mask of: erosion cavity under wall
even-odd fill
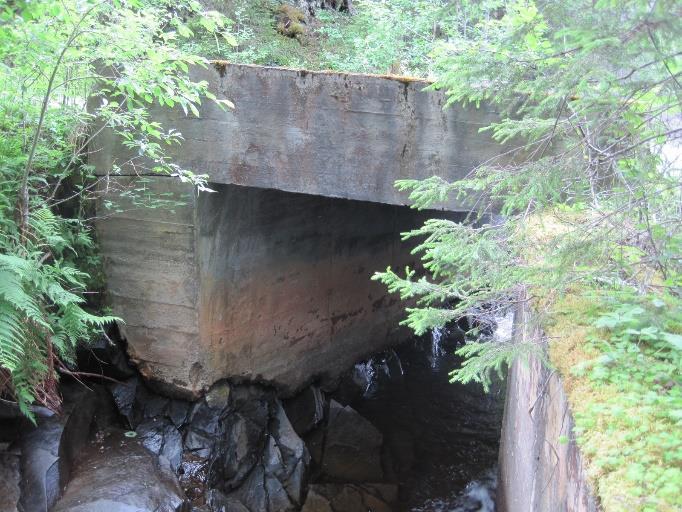
[[[497,504],[499,512],[515,512],[519,511],[536,512],[598,512],[600,508],[590,488],[584,468],[582,458],[573,433],[573,419],[560,377],[548,368],[537,357],[532,356],[528,362],[517,360],[510,369],[507,380],[507,392],[500,449],[500,475]],[[516,311],[514,323],[514,342],[532,341],[536,343],[545,337],[534,320],[532,312],[524,302]],[[569,440],[565,443],[559,442],[563,435]]]
[[[131,357],[143,375],[169,392],[192,397],[221,378],[267,382],[275,385],[284,394],[291,394],[317,377],[330,380],[362,357],[400,340],[408,333],[397,325],[404,316],[404,304],[383,285],[369,280],[373,273],[390,265],[400,268],[416,263],[399,233],[420,226],[426,218],[436,215],[461,218],[461,213],[419,212],[403,207],[212,183],[215,192],[195,195],[191,189],[170,178],[153,178],[144,186],[155,194],[173,193],[184,206],[154,209],[136,208],[126,197],[117,197],[113,190],[129,179],[112,180],[108,197],[122,211],[98,221],[99,239],[103,253],[110,302],[115,313],[125,319],[124,329]]]

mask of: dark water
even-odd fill
[[[479,384],[465,385],[449,383],[448,373],[460,363],[445,335],[437,332],[429,339],[414,340],[357,366],[355,370],[358,377],[364,377],[368,384],[364,396],[351,405],[371,422],[383,433],[388,458],[395,469],[393,477],[400,483],[400,510],[418,512],[493,512],[494,506],[499,440],[504,397],[502,385],[498,384],[490,394],[485,394]]]

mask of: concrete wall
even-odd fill
[[[402,207],[219,184],[212,185],[216,193],[195,196],[172,178],[155,178],[144,186],[153,192],[174,192],[188,204],[176,209],[134,210],[127,198],[114,200],[123,211],[107,217],[97,223],[113,311],[125,319],[124,329],[132,357],[147,377],[166,386],[167,390],[192,395],[221,378],[260,380],[276,384],[286,395],[316,377],[332,378],[359,358],[400,339],[408,333],[397,328],[405,306],[394,296],[388,296],[384,286],[369,280],[374,271],[414,263],[407,244],[401,243],[399,233],[417,226],[434,212],[421,213]]]
[[[198,326],[199,276],[196,249],[196,197],[191,189],[170,178],[153,178],[146,183],[126,178],[108,181],[106,193],[98,207],[97,231],[107,282],[107,296],[115,314],[125,321],[120,327],[129,341],[128,351],[144,375],[159,382],[190,389],[193,381],[199,384],[200,378],[195,365],[201,358]],[[145,197],[142,193],[130,194],[132,190],[146,188],[155,195],[170,194],[182,205],[171,208],[147,208],[136,204]],[[109,209],[105,207],[105,200],[114,202]]]
[[[598,512],[600,508],[591,490],[583,467],[581,455],[573,434],[573,420],[560,377],[541,363],[537,357],[532,357],[529,362],[517,361],[510,370],[507,381],[507,393],[500,450],[500,480],[498,486],[498,511],[503,512]],[[515,316],[514,339],[518,342],[543,339],[544,335],[534,324],[532,314],[525,304],[519,307]],[[560,436],[566,436],[569,442],[561,443]]]
[[[217,64],[206,69],[197,68],[192,71],[195,80],[206,80],[217,97],[231,99],[237,107],[225,113],[212,102],[206,101],[200,111],[201,117],[187,116],[180,110],[158,110],[153,117],[184,135],[185,143],[171,150],[174,162],[198,173],[209,173],[211,182],[240,185],[392,204],[407,204],[407,195],[394,189],[395,180],[403,178],[426,178],[436,175],[450,181],[460,179],[476,166],[500,153],[500,146],[478,130],[497,117],[485,107],[465,109],[455,106],[444,111],[445,96],[440,92],[425,92],[428,82],[380,76],[305,71],[242,65]],[[142,164],[118,144],[110,131],[105,130],[92,143],[90,161],[101,174],[110,172],[114,165],[120,165],[126,174],[145,172],[131,164]],[[452,210],[466,210],[467,205],[452,199],[445,207]]]

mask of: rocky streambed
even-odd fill
[[[72,382],[63,384],[64,410],[60,416],[37,408],[37,426],[31,425],[6,403],[0,404],[0,511],[115,512],[142,511],[175,512],[306,512],[493,511],[495,474],[502,402],[499,394],[485,395],[477,388],[448,384],[448,372],[458,363],[451,354],[462,335],[455,330],[450,333],[438,333],[431,339],[417,339],[358,363],[333,385],[309,386],[294,397],[282,399],[273,388],[249,383],[218,382],[197,402],[174,399],[152,392],[127,364],[116,344],[105,340],[80,361],[81,367],[102,373],[118,381],[105,384]]]

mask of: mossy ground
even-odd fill
[[[187,47],[191,52],[212,59],[240,63],[317,70],[430,77],[433,65],[431,53],[446,36],[434,28],[445,14],[444,8],[438,3],[414,3],[409,0],[388,0],[384,2],[364,1],[354,3],[354,14],[328,9],[318,9],[314,15],[307,15],[283,0],[205,0],[208,7],[219,11],[231,20],[225,38],[208,35],[198,29]]]
[[[561,376],[575,420],[574,434],[583,455],[588,475],[604,510],[608,512],[633,511],[662,512],[682,510],[682,385],[680,350],[668,349],[664,341],[656,341],[657,333],[681,333],[680,300],[653,293],[646,296],[645,302],[637,303],[631,296],[621,303],[622,318],[632,315],[634,329],[623,319],[623,325],[609,329],[595,326],[596,320],[613,310],[613,290],[573,286],[557,297],[550,291],[537,293],[542,297],[535,306],[547,313],[543,315],[543,328],[549,340],[549,358]],[[572,229],[555,219],[538,222],[536,218],[531,223],[536,227],[540,243],[551,243],[554,234]],[[533,260],[537,258],[538,251],[534,250]]]
[[[324,58],[330,50],[329,39],[321,30],[323,26],[342,33],[353,20],[347,14],[328,11],[317,17],[306,17],[303,12],[290,5],[277,0],[232,0],[220,2],[215,7],[233,21],[230,32],[234,39],[232,43],[211,37],[197,37],[191,43],[191,50],[208,58],[225,60],[236,63],[253,64],[311,69],[324,69],[330,67]]]

